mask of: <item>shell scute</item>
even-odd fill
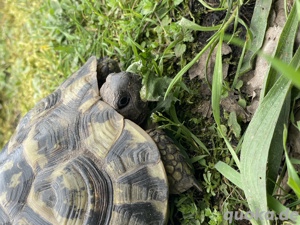
[[[10,219],[4,210],[4,209],[0,204],[0,224],[10,224]]]
[[[33,172],[31,168],[26,161],[22,160],[22,149],[17,149],[19,150],[14,151],[12,155],[6,161],[0,165],[0,171],[4,171],[0,173],[0,203],[4,208],[7,214],[11,215],[16,216],[22,208],[26,201],[28,194],[30,188],[33,180]]]
[[[152,139],[148,139],[148,138],[144,131],[138,126],[132,122],[126,119],[126,123],[122,132],[119,139],[115,141],[115,142],[105,159],[106,159],[105,166],[107,167],[106,170],[112,175],[110,176],[116,178],[121,176],[125,173],[129,173],[134,170],[138,168],[152,164],[158,163],[160,160],[160,156],[156,146]]]
[[[23,209],[19,215],[15,218],[14,219],[14,223],[12,224],[37,225],[52,225],[52,223],[51,222],[46,220],[40,216],[40,214],[34,211],[29,207],[26,204]]]
[[[121,134],[124,125],[124,121],[123,117],[110,107],[106,103],[99,101],[88,111],[81,115],[80,131],[82,148],[88,149],[88,151],[92,152],[99,161],[102,164],[109,151]]]
[[[104,168],[112,179],[113,188],[114,194],[112,220],[111,224],[149,224],[155,221],[154,224],[163,224],[166,218],[167,211],[168,191],[168,187],[166,175],[163,167],[157,147],[151,138],[139,127],[139,126],[126,119],[123,131],[119,138],[112,147],[107,156],[105,161]],[[152,214],[151,218],[147,218],[150,211]]]
[[[168,186],[165,172],[158,149],[153,141],[144,130],[132,122],[125,119],[105,102],[101,101],[97,84],[96,60],[93,56],[81,69],[69,78],[52,94],[44,99],[23,118],[11,139],[0,154],[0,224],[119,224],[164,224],[166,219],[168,195]]]
[[[111,221],[111,224],[120,224],[141,225],[163,225],[164,223],[164,219],[162,219],[166,216],[161,212],[156,210],[154,205],[148,202],[143,202],[132,205],[133,204],[128,204],[118,205],[113,208],[113,213]]]
[[[90,221],[97,221],[101,224],[105,224],[110,217],[112,205],[112,189],[111,182],[105,171],[101,171],[95,163],[91,159],[81,156],[80,156],[71,160],[67,163],[60,164],[54,168],[48,168],[37,175],[28,198],[28,206],[46,220],[54,224],[94,224]],[[99,193],[103,195],[103,197],[99,197]]]

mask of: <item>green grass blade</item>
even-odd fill
[[[297,14],[298,20],[300,23],[300,1],[296,1],[295,4],[296,2]]]
[[[266,55],[263,54],[263,57],[268,60],[271,64],[277,71],[281,73],[287,78],[291,80],[293,84],[299,88],[300,88],[300,71],[296,70],[294,66],[288,64],[283,62],[283,61],[273,57]],[[298,49],[299,54],[300,56],[300,50]],[[300,57],[298,56],[299,57],[298,60],[300,60]]]
[[[231,182],[238,187],[242,189],[241,176],[242,175],[227,164],[221,161],[219,161],[215,166],[216,169],[225,177]]]
[[[268,23],[268,19],[270,11],[272,4],[273,0],[257,0],[255,6],[255,10],[254,8],[253,16],[251,21],[250,30],[253,35],[253,39],[249,50],[245,56],[244,61],[244,62],[240,71],[241,75],[242,74],[250,70],[252,67],[253,62],[257,52],[261,49],[264,39],[266,30]]]
[[[291,160],[292,164],[295,164],[300,165],[300,159],[298,159],[292,158]]]
[[[223,86],[222,85],[223,80],[222,67],[222,49],[223,35],[220,35],[219,43],[218,44],[217,49],[216,58],[213,75],[212,88],[212,107],[214,118],[219,128],[220,124],[221,126],[220,117],[220,103]]]
[[[238,168],[240,168],[240,163],[236,153],[228,140],[221,127],[220,110],[220,104],[223,86],[222,83],[223,83],[222,64],[222,46],[224,34],[223,32],[220,32],[219,41],[217,48],[216,58],[213,75],[212,88],[212,107],[213,115],[217,125],[217,128],[219,132],[224,140],[233,158]]]
[[[289,156],[286,148],[287,136],[287,129],[285,125],[284,129],[283,138],[283,146],[284,146],[286,165],[287,163],[288,176],[289,176],[287,184],[290,186],[300,200],[300,179],[297,172],[291,162],[289,158]]]
[[[227,138],[225,134],[223,134],[223,131],[222,133],[221,128],[218,130],[221,131],[221,135],[225,142],[227,147],[228,147],[228,151],[229,150],[236,165],[240,170],[240,161],[237,155],[235,150],[233,148],[230,142]]]
[[[249,43],[251,39],[251,33],[248,27],[243,20],[239,19],[239,23],[246,29],[246,39],[245,41],[239,40],[239,43],[242,45],[238,45],[242,48],[241,56],[239,60],[237,68],[235,78],[234,76],[234,80],[232,84],[232,88],[235,88],[241,73],[240,73],[242,65],[243,65],[244,58],[249,46]],[[231,40],[230,41],[231,43]]]
[[[281,213],[286,213],[284,214],[288,216],[288,218],[293,219],[296,223],[294,224],[300,224],[300,217],[297,212],[294,212],[290,210],[286,206],[282,205],[279,201],[272,196],[267,194],[268,204],[273,211],[274,211],[279,215]]]
[[[295,3],[289,15],[285,25],[280,35],[280,36],[277,47],[276,48],[275,55],[274,53],[275,58],[278,58],[284,62],[289,63],[293,57],[293,53],[295,38],[298,31],[298,23],[296,11],[296,5]],[[270,69],[266,80],[263,88],[261,92],[261,96],[259,97],[263,98],[276,81],[278,79],[279,75],[275,69],[278,67],[276,63],[275,62],[274,67],[275,68],[271,67]]]
[[[300,186],[299,184],[300,180],[295,169],[294,168],[291,163],[288,166],[290,167],[289,172],[289,176],[287,184],[290,186],[299,199],[300,199]],[[293,178],[295,177],[296,179]]]
[[[214,8],[208,5],[205,1],[201,0],[198,1],[205,7],[213,11],[221,11],[226,9],[224,8]]]
[[[170,108],[170,114],[173,120],[176,124],[180,124],[180,129],[184,132],[186,136],[191,137],[193,141],[197,143],[198,146],[204,150],[210,155],[210,153],[209,151],[201,140],[188,129],[184,124],[180,122],[177,116],[176,111],[174,105]]]

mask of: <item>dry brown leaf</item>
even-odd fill
[[[256,62],[256,64],[253,77],[247,83],[247,93],[251,96],[253,96],[253,92],[255,92],[257,96],[258,95],[263,86],[265,77],[268,71],[270,66],[268,62],[263,58],[259,56],[258,55]],[[265,40],[265,42],[263,47],[263,51],[267,54],[271,54],[275,51],[278,41],[280,35],[282,30],[282,27],[276,26],[278,27],[271,27],[267,30]]]
[[[211,118],[212,114],[211,101],[209,100],[204,100],[200,101],[198,105],[193,111],[193,113],[200,113],[203,117],[207,118]]]
[[[229,96],[221,100],[221,105],[224,110],[228,112],[235,112],[238,118],[242,120],[244,122],[246,122],[250,120],[250,116],[249,115],[238,103],[238,96],[231,92],[230,92]]]
[[[255,112],[259,104],[260,92],[263,87],[265,81],[265,77],[269,70],[270,66],[268,62],[262,57],[258,56],[256,60],[255,67],[254,71],[251,71],[247,74],[242,77],[243,82],[247,84],[243,90],[250,96],[252,96],[252,100],[251,105],[246,108],[248,112],[253,115]],[[286,17],[284,11],[284,1],[278,0],[275,4],[275,10],[271,15],[270,27],[267,30],[264,43],[262,49],[264,53],[272,55],[275,50],[281,33],[284,25],[286,21]]]
[[[207,62],[208,56],[210,51],[205,51],[198,61],[198,62],[193,65],[190,69],[188,73],[191,80],[197,77],[202,80],[202,79],[206,79],[206,71],[207,73],[207,77],[209,82],[211,83],[212,79],[213,71],[215,64],[217,45],[212,53],[208,63]],[[222,55],[227,55],[232,52],[230,46],[224,43],[222,46]],[[228,71],[228,66],[227,62],[222,64],[223,68],[223,73],[224,79],[227,75]],[[207,68],[205,72],[206,64],[207,63]]]

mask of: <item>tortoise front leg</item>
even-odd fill
[[[147,132],[152,138],[155,142],[161,154],[161,157],[165,167],[168,179],[169,185],[169,190],[171,194],[179,194],[186,191],[193,186],[197,188],[201,193],[202,189],[192,173],[191,168],[185,160],[178,147],[174,143],[162,130],[156,129],[147,130]]]

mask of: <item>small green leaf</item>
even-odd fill
[[[243,108],[245,109],[247,105],[247,103],[245,99],[239,99],[238,101],[238,105],[239,105]]]
[[[188,29],[196,31],[215,31],[217,30],[222,26],[220,25],[208,27],[204,27],[197,24],[183,17],[183,18],[177,23],[181,26]]]
[[[128,72],[134,73],[138,74],[140,70],[142,67],[143,66],[141,61],[137,61],[139,62],[135,62],[130,65],[126,70]]]
[[[183,2],[183,0],[174,0],[174,5],[176,6]]]
[[[240,137],[241,129],[241,128],[237,120],[237,117],[235,112],[231,112],[229,116],[228,124],[230,128],[231,127],[233,132],[235,136],[235,137],[239,138]]]
[[[240,80],[236,83],[235,87],[237,90],[241,90],[240,89],[243,85],[243,81],[241,80]]]
[[[143,15],[147,15],[153,12],[154,7],[153,2],[154,1],[145,0],[147,1],[141,1],[142,4],[141,8],[141,12]]]
[[[149,80],[152,82],[148,82],[142,89],[141,94],[142,99],[146,99],[148,101],[158,101],[160,97],[164,94],[168,86],[171,81],[171,78],[165,77],[157,77],[154,75],[149,74]]]
[[[183,56],[182,55],[186,50],[186,45],[184,44],[177,44],[175,47],[174,51],[176,56],[177,57]]]

